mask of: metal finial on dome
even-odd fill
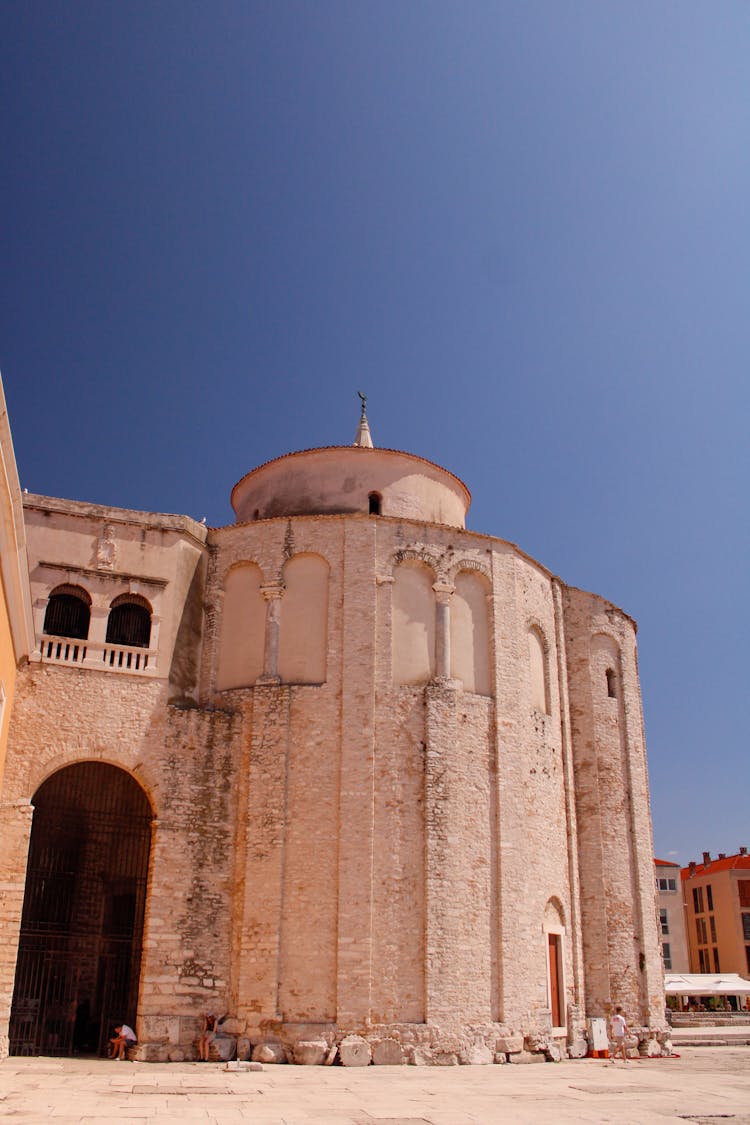
[[[356,446],[368,448],[373,448],[373,443],[366,414],[366,409],[367,395],[360,391],[356,392],[361,400],[361,414],[354,443],[352,443]]]

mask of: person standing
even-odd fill
[[[621,1007],[617,1006],[610,1022],[611,1028],[611,1038],[614,1044],[614,1049],[611,1062],[612,1060],[613,1066],[618,1053],[622,1054],[623,1061],[628,1062],[626,1042],[626,1038],[629,1034],[629,1030]]]

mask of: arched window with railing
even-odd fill
[[[84,640],[88,638],[91,609],[91,598],[82,587],[66,584],[56,588],[50,593],[45,614],[43,630],[44,635]]]
[[[148,648],[150,643],[152,610],[146,599],[136,595],[126,594],[116,598],[111,604],[107,623],[106,644]]]

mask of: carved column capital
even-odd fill
[[[282,597],[285,590],[285,587],[283,583],[268,583],[260,585],[260,592],[265,600],[268,602]]]

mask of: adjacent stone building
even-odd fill
[[[354,445],[290,453],[249,472],[231,492],[236,523],[211,530],[190,519],[29,495],[24,501],[38,654],[20,674],[2,800],[0,1043],[17,1054],[101,1050],[112,1022],[123,1018],[137,1027],[142,1058],[191,1057],[204,1010],[230,1014],[224,1028],[244,1040],[294,1045],[361,1035],[360,1058],[485,1062],[526,1047],[583,1051],[586,1020],[620,1003],[644,1040],[664,1027],[663,973],[656,916],[647,772],[633,620],[601,597],[568,586],[510,542],[464,528],[470,493],[452,473],[415,455],[372,447],[364,412]]]

